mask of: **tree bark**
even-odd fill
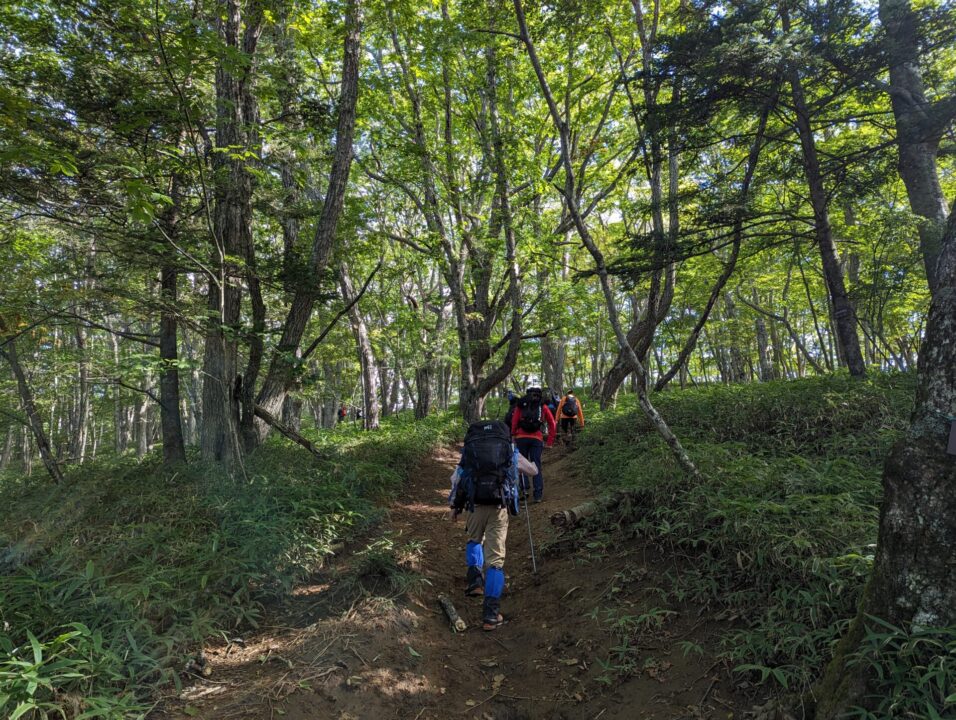
[[[160,273],[160,303],[161,307],[159,345],[161,364],[159,383],[160,395],[160,419],[162,435],[163,461],[167,466],[186,461],[181,411],[178,359],[178,272],[171,253],[167,252]],[[179,241],[179,217],[181,198],[181,178],[177,172],[173,174],[170,193],[172,202],[161,219],[167,239],[171,242]]]
[[[352,159],[352,148],[355,128],[361,48],[362,0],[348,0],[346,7],[346,32],[344,42],[341,89],[339,97],[335,147],[328,185],[320,216],[316,226],[307,268],[307,275],[311,282],[301,284],[295,292],[283,325],[282,332],[256,403],[272,416],[279,412],[287,392],[295,381],[297,366],[293,359],[300,344],[320,289],[318,283],[328,264],[340,215],[342,210]],[[258,426],[258,436],[260,443],[267,435],[271,426],[262,421]]]
[[[90,415],[90,394],[89,373],[90,365],[87,344],[87,335],[86,328],[82,323],[78,323],[75,328],[75,339],[78,356],[77,379],[77,397],[70,449],[68,462],[82,463],[85,458],[89,431]]]
[[[380,425],[379,385],[380,381],[377,363],[371,343],[366,323],[357,303],[352,304],[356,293],[346,265],[343,261],[339,267],[339,279],[343,300],[351,305],[348,313],[362,372],[363,386],[363,427],[367,430],[377,430]]]
[[[760,314],[757,314],[754,319],[759,367],[759,378],[761,382],[768,382],[775,379],[775,372],[770,352],[770,344],[767,327],[764,317]],[[759,297],[755,286],[752,290],[752,296],[755,304],[759,303]]]
[[[420,420],[425,418],[429,413],[431,404],[432,390],[432,363],[426,363],[416,368],[415,373],[416,396],[415,407],[415,418]]]
[[[956,575],[953,571],[952,552],[956,544],[956,456],[947,452],[948,437],[956,420],[956,286],[956,213],[950,213],[937,264],[937,284],[928,316],[925,338],[919,356],[916,401],[907,436],[895,445],[884,467],[883,480],[884,497],[881,508],[877,549],[873,570],[857,615],[846,636],[837,647],[820,689],[817,720],[831,720],[855,705],[870,709],[879,697],[877,679],[865,663],[847,663],[848,657],[859,645],[871,617],[876,617],[904,630],[952,627],[956,624]]]
[[[0,355],[6,358],[10,365],[17,382],[21,403],[28,420],[29,427],[35,440],[45,467],[55,483],[60,483],[64,480],[62,472],[52,451],[43,426],[43,422],[35,405],[33,394],[19,360],[16,345],[16,337],[12,335],[0,345]],[[0,317],[0,338],[8,335],[9,331],[4,320]]]
[[[820,167],[815,140],[810,120],[810,115],[798,68],[792,67],[787,71],[795,110],[797,131],[801,142],[803,164],[813,212],[815,238],[821,257],[824,276],[833,308],[836,333],[851,375],[855,377],[865,377],[866,370],[859,343],[855,310],[849,300],[832,233],[828,210],[828,197]],[[784,32],[790,31],[789,16],[785,8],[781,12]]]
[[[930,292],[935,293],[937,285],[937,266],[948,209],[938,176],[937,156],[940,139],[946,126],[956,115],[956,96],[934,104],[927,101],[919,57],[919,30],[916,16],[909,0],[879,0],[879,17],[885,31],[885,46],[889,66],[890,96],[896,127],[896,138],[899,151],[898,170],[906,188],[912,211],[922,219],[918,227],[922,255]]]
[[[256,52],[262,21],[262,8],[255,2],[249,2],[245,19],[238,0],[220,1],[219,37],[225,48],[216,70],[216,151],[213,155],[214,185],[213,235],[214,245],[211,262],[216,276],[209,277],[207,303],[209,316],[204,353],[203,414],[200,448],[204,460],[232,464],[240,459],[239,419],[242,390],[238,364],[238,353],[243,269],[237,259],[246,257],[252,244],[252,203],[253,175],[249,172],[247,156],[258,119],[252,94]],[[236,56],[244,58],[245,62],[237,63]]]

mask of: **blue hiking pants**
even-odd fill
[[[541,471],[541,459],[543,448],[543,441],[533,438],[516,438],[515,443],[520,453],[527,459],[535,464],[538,470],[537,474],[533,477],[533,495],[535,500],[540,500],[543,495],[543,477]]]

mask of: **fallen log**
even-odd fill
[[[582,503],[569,509],[562,510],[552,514],[550,520],[553,526],[563,529],[569,529],[578,524],[582,520],[599,512],[613,509],[626,499],[634,500],[639,496],[635,493],[621,492],[616,492],[612,495],[595,499]]]
[[[448,597],[444,595],[438,595],[438,601],[450,622],[453,632],[461,632],[467,629],[467,625],[458,614],[454,606]]]

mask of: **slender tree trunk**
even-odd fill
[[[90,418],[90,394],[89,373],[90,365],[87,346],[87,335],[86,328],[79,322],[75,328],[75,339],[78,356],[77,379],[77,399],[75,413],[75,421],[73,425],[70,452],[69,450],[70,461],[80,463],[84,462],[87,446]]]
[[[579,237],[594,260],[610,321],[620,348],[625,351],[632,370],[640,376],[638,403],[644,413],[672,451],[677,461],[690,478],[700,482],[702,477],[692,460],[650,400],[647,389],[647,373],[621,327],[617,307],[603,254],[594,241],[576,203],[574,170],[570,154],[570,130],[557,107],[528,31],[521,0],[513,0],[520,32],[520,37],[525,46],[539,84],[546,99],[553,124],[559,135],[561,159],[565,172],[565,196],[570,214]]]
[[[759,366],[759,378],[761,382],[767,382],[775,379],[776,375],[771,357],[770,348],[770,342],[767,329],[767,325],[763,316],[757,313],[754,320]],[[759,303],[759,298],[756,287],[753,287],[752,294],[754,304]]]
[[[33,464],[33,458],[34,454],[31,442],[32,433],[29,427],[23,427],[22,438],[21,451],[23,474],[28,477],[32,476]]]
[[[847,361],[847,366],[852,376],[861,377],[865,375],[866,369],[860,349],[855,311],[848,297],[830,223],[828,208],[828,197],[821,170],[808,107],[798,69],[793,66],[788,72],[796,116],[796,124],[803,152],[802,158],[814,217],[814,228],[816,241],[821,257],[824,276],[833,308],[836,334]],[[789,18],[785,8],[781,13],[785,33],[789,31]]]
[[[0,458],[0,473],[6,471],[10,465],[10,462],[13,452],[15,436],[15,429],[12,425],[7,428],[6,438]]]
[[[335,147],[328,185],[320,216],[314,232],[311,252],[307,266],[308,276],[313,279],[321,277],[327,266],[335,238],[337,225],[344,203],[345,193],[353,155],[352,148],[355,127],[361,53],[362,0],[346,0],[346,23]],[[296,365],[291,359],[299,347],[318,295],[317,283],[309,283],[297,289],[292,299],[277,346],[261,389],[255,403],[271,415],[278,414],[288,390],[296,379]],[[258,425],[258,435],[260,442],[270,432],[270,425],[261,421]]]
[[[379,381],[378,366],[371,343],[365,319],[358,304],[353,304],[348,313],[361,367],[363,383],[363,402],[364,408],[363,425],[366,430],[377,430],[380,424]],[[348,272],[347,265],[343,261],[339,267],[339,278],[343,300],[350,304],[355,298],[356,292]]]
[[[10,365],[17,382],[21,404],[25,413],[45,467],[55,483],[61,483],[64,478],[56,459],[53,454],[47,437],[43,427],[43,422],[36,407],[32,391],[29,385],[25,374],[20,364],[16,346],[17,342],[15,337],[10,337],[0,349],[0,355],[6,358]],[[3,319],[0,317],[0,338],[7,335],[9,331]]]

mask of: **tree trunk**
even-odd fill
[[[333,245],[338,221],[343,207],[346,188],[352,160],[352,147],[355,128],[361,46],[361,0],[348,0],[346,4],[346,24],[335,146],[328,185],[320,216],[315,228],[306,276],[312,281],[299,286],[292,299],[279,340],[256,403],[272,417],[279,412],[289,389],[295,381],[297,368],[292,359],[299,347],[319,292],[318,281],[326,269]],[[265,438],[271,427],[263,421],[258,424],[258,441]]]
[[[821,171],[808,107],[798,69],[793,66],[788,72],[795,112],[797,128],[803,152],[802,157],[814,218],[814,227],[816,242],[821,256],[824,276],[833,308],[836,333],[851,375],[855,377],[863,377],[866,371],[859,343],[855,310],[849,300],[832,233],[828,211],[828,196]],[[785,9],[781,14],[784,24],[784,31],[789,32],[789,18]]]
[[[685,449],[651,402],[647,392],[646,370],[622,329],[603,254],[595,242],[577,206],[574,169],[571,159],[571,143],[569,126],[559,112],[527,28],[521,0],[513,0],[522,42],[525,46],[539,84],[547,102],[553,125],[559,136],[561,161],[565,171],[565,196],[569,213],[579,237],[593,259],[610,321],[620,349],[625,352],[632,371],[640,376],[638,403],[642,410],[673,453],[677,462],[691,479],[700,482],[703,478]]]
[[[253,176],[247,167],[246,151],[251,151],[250,136],[257,121],[254,100],[251,96],[255,64],[255,53],[262,21],[262,10],[255,3],[250,4],[248,17],[243,19],[238,0],[228,0],[219,21],[218,33],[228,55],[220,58],[215,75],[216,105],[216,151],[213,155],[214,185],[212,274],[208,279],[207,309],[209,314],[203,364],[203,414],[200,449],[204,460],[232,464],[240,459],[239,416],[242,390],[238,364],[238,347],[243,271],[238,259],[245,257],[251,242]],[[244,62],[236,62],[236,56],[243,58]]]
[[[178,323],[177,319],[178,305],[178,273],[173,261],[172,253],[168,253],[160,273],[160,302],[161,308],[159,345],[161,364],[159,381],[160,397],[160,418],[162,433],[163,459],[166,466],[186,461],[182,422],[178,362]],[[163,228],[169,242],[174,243],[179,239],[179,214],[181,199],[181,177],[175,172],[171,181],[171,204],[162,217]]]
[[[12,425],[7,428],[6,438],[0,458],[0,473],[2,473],[9,468],[14,446],[15,434],[15,429]]]
[[[145,393],[137,398],[135,407],[133,424],[136,443],[136,458],[141,459],[147,454],[149,446],[148,407],[148,397]],[[147,390],[149,381],[147,377],[146,385]]]
[[[20,400],[41,456],[43,463],[54,482],[59,483],[64,479],[60,468],[53,454],[43,426],[43,422],[34,402],[33,394],[18,358],[15,336],[11,336],[0,348],[0,355],[6,358],[10,365],[17,382]],[[0,338],[8,334],[8,329],[3,319],[0,317]]]
[[[757,314],[754,320],[759,366],[759,378],[761,382],[767,382],[775,379],[776,375],[771,357],[770,348],[770,342],[768,334],[767,325],[764,318],[761,314]],[[757,304],[759,300],[757,289],[753,287],[752,294],[754,303]]]
[[[899,149],[898,171],[905,185],[912,211],[922,219],[918,226],[921,250],[930,291],[935,294],[937,286],[937,266],[948,210],[938,176],[936,159],[942,133],[956,114],[956,96],[935,104],[928,103],[922,76],[919,54],[920,39],[916,16],[909,0],[879,0],[879,17],[886,34],[885,45],[889,67],[890,97],[895,120],[897,145]]]
[[[429,413],[431,404],[432,384],[432,367],[430,363],[426,363],[416,368],[415,375],[416,392],[415,413],[415,418],[420,420],[425,418]]]
[[[113,404],[114,450],[120,455],[126,450],[124,421],[125,417],[125,410],[122,397],[122,390],[119,384],[114,383],[112,388]],[[113,372],[118,376],[120,372],[120,366],[121,358],[117,334],[109,333],[113,355]]]
[[[21,453],[23,474],[28,477],[32,476],[33,462],[33,451],[31,441],[32,434],[29,427],[24,427],[22,434]]]
[[[363,427],[367,430],[377,430],[380,425],[379,381],[378,366],[371,343],[365,319],[357,303],[352,304],[348,312],[352,332],[356,342],[356,347],[361,367],[363,383],[363,404],[364,408]],[[353,303],[356,293],[346,265],[343,261],[339,267],[339,279],[343,300],[347,303]]]
[[[886,463],[883,475],[884,498],[881,508],[877,549],[874,565],[859,611],[845,638],[838,645],[820,689],[817,714],[818,720],[837,718],[854,705],[870,709],[882,698],[877,677],[867,663],[847,664],[848,656],[858,647],[872,616],[904,630],[956,627],[956,574],[953,570],[953,549],[956,545],[956,458],[946,448],[956,421],[956,309],[956,213],[951,213],[941,245],[937,271],[937,284],[929,312],[926,334],[919,356],[916,401],[907,436],[895,445]]]

